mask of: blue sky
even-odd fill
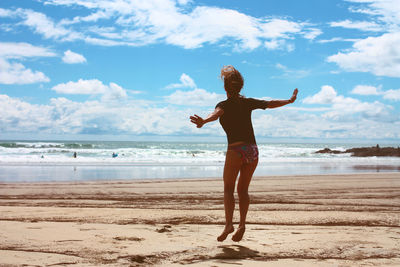
[[[224,134],[218,123],[209,124],[200,130],[190,124],[188,117],[194,113],[205,116],[225,97],[222,83],[218,76],[222,65],[234,65],[245,77],[244,96],[266,99],[288,99],[294,88],[299,88],[298,102],[280,109],[253,112],[253,122],[257,137],[261,139],[310,140],[400,140],[400,6],[397,0],[316,0],[298,1],[292,0],[250,1],[130,0],[54,0],[20,1],[2,0],[0,6],[0,139],[85,139],[161,139],[165,136],[185,139],[194,136],[212,139],[223,138]]]

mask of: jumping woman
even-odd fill
[[[214,111],[204,119],[200,116],[196,115],[190,117],[192,123],[196,124],[197,128],[201,128],[205,124],[212,121],[219,120],[227,136],[228,144],[223,175],[224,189],[225,227],[221,235],[216,238],[220,242],[226,239],[229,234],[234,232],[233,221],[233,214],[235,205],[234,192],[237,177],[240,171],[237,189],[239,199],[240,219],[238,229],[232,237],[233,241],[237,242],[241,240],[244,234],[245,230],[246,217],[249,205],[249,201],[248,188],[253,174],[258,164],[258,152],[251,119],[252,110],[258,109],[275,108],[283,106],[292,103],[296,100],[298,90],[295,89],[292,96],[289,100],[260,100],[252,98],[246,98],[240,94],[244,81],[240,72],[230,65],[222,67],[221,74],[221,78],[224,82],[227,99],[217,104]]]

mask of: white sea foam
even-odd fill
[[[0,145],[0,164],[29,164],[42,163],[62,165],[81,164],[104,164],[108,165],[129,164],[217,164],[224,162],[226,144],[218,143],[188,143],[166,142],[6,142],[2,141]],[[317,150],[327,147],[323,144],[259,144],[260,164],[292,162],[297,163],[307,162],[328,163],[381,164],[400,164],[400,158],[381,158],[373,157],[359,158],[353,157],[349,154],[316,154]],[[329,148],[342,151],[356,145],[329,144]],[[116,158],[111,157],[113,153],[119,154]],[[77,152],[77,158],[72,157]]]

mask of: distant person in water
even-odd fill
[[[246,98],[240,94],[244,81],[242,76],[239,71],[232,66],[224,66],[221,71],[221,78],[224,82],[227,99],[217,104],[214,111],[204,119],[198,115],[194,115],[189,118],[199,129],[205,124],[212,121],[219,120],[227,136],[228,144],[223,175],[224,187],[224,202],[226,223],[223,232],[217,239],[219,242],[225,240],[230,233],[234,232],[233,221],[232,221],[235,204],[234,191],[237,177],[240,171],[237,189],[239,199],[240,219],[238,229],[232,237],[232,240],[237,242],[241,240],[244,234],[245,230],[246,217],[249,205],[249,201],[248,188],[253,174],[258,164],[258,152],[251,119],[252,110],[258,109],[275,108],[283,106],[292,103],[296,100],[298,90],[295,89],[291,98],[287,100],[260,100],[252,98]]]

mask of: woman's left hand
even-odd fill
[[[195,114],[194,116],[190,116],[190,119],[192,123],[196,124],[197,128],[201,128],[204,124],[205,123],[203,118],[202,118],[199,116]]]

